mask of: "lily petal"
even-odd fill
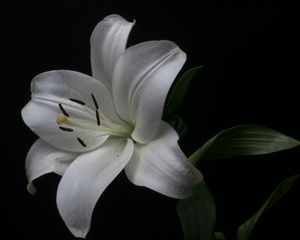
[[[100,118],[107,124],[113,126],[121,122],[115,111],[110,94],[100,82],[93,78],[77,72],[60,70],[47,72],[39,75],[32,80],[32,100],[26,105],[22,111],[22,116],[25,123],[41,138],[50,144],[60,149],[78,152],[87,151],[95,148],[102,144],[107,138],[109,134],[104,131],[96,131],[92,128],[97,128],[96,107],[93,98],[95,98],[99,106]],[[69,132],[64,131],[57,125],[57,119],[60,114],[68,115],[71,121],[87,126],[87,128],[83,127],[71,128]],[[75,99],[84,103],[85,105],[80,104],[69,99]],[[77,141],[79,137],[86,146]],[[62,126],[69,128],[69,126]]]
[[[140,186],[144,186],[167,196],[180,199],[189,197],[192,192],[195,185],[203,179],[202,174],[188,161],[178,145],[178,135],[172,128],[165,123],[162,123],[159,131],[159,135],[152,141],[145,145],[135,144],[135,150],[132,158],[125,168],[126,175],[133,184]]]
[[[71,232],[77,237],[85,238],[85,237],[89,230],[90,226],[93,209],[99,197],[105,189],[121,171],[129,161],[132,155],[134,147],[132,140],[127,140],[119,138],[109,138],[102,146],[94,151],[82,154],[71,164],[64,174],[59,185],[57,195],[57,204],[60,214]]]
[[[114,108],[113,102],[110,93],[102,83],[98,81],[94,78],[82,73],[74,71],[66,70],[55,70],[42,73],[34,78],[31,85],[32,97],[42,97],[46,95],[54,96],[69,99],[75,99],[83,101],[88,108],[92,109],[96,108],[94,100],[91,94],[93,94],[97,102],[99,108],[106,118],[116,123],[120,123],[120,119]]]
[[[135,128],[131,135],[134,140],[140,143],[146,143],[152,140],[156,133],[159,127],[165,100],[168,93],[169,89],[178,73],[186,60],[186,55],[175,43],[168,41],[151,41],[135,45],[127,49],[125,53],[119,59],[114,70],[112,86],[114,103],[117,111],[124,120],[135,126]]]
[[[98,24],[93,31],[91,38],[91,63],[93,76],[100,81],[109,89],[111,89],[111,80],[114,67],[118,59],[124,52],[126,48],[127,40],[130,32],[136,21],[130,22],[126,21],[125,19],[118,15],[109,15],[100,22]]]
[[[25,164],[27,179],[28,177],[28,183],[27,188],[30,193],[33,194],[37,191],[36,190],[32,182],[35,179],[45,174],[52,172],[62,175],[66,169],[71,163],[78,155],[78,154],[73,153],[59,150],[46,143],[42,139],[38,139],[32,146],[27,155]]]

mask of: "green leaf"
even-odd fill
[[[238,156],[243,155],[252,155],[265,154],[279,151],[299,146],[300,142],[297,140],[274,130],[264,127],[253,125],[241,125],[226,129],[225,129],[209,140],[191,156],[189,159],[192,163],[197,164],[203,159],[215,159]]]
[[[263,213],[270,208],[276,204],[289,190],[298,179],[300,175],[294,175],[287,178],[280,183],[272,193],[270,196],[260,209],[249,219],[238,228],[237,237],[238,240],[248,240],[257,222]]]
[[[184,235],[184,240],[210,240],[215,239],[214,233],[214,229],[216,221],[215,202],[205,182],[203,181],[196,186],[194,194],[188,199],[180,200],[178,204],[177,209]]]
[[[202,64],[201,66],[195,67],[187,71],[182,75],[171,89],[166,102],[164,110],[164,115],[168,116],[169,115],[174,114],[176,111],[180,106],[185,96],[188,89],[190,83],[195,74],[204,66]]]
[[[186,136],[187,131],[187,127],[183,120],[182,119],[182,118],[177,115],[173,115],[168,117],[164,120],[175,129],[179,136],[180,137],[184,136],[185,134]]]
[[[226,240],[226,239],[223,233],[221,232],[215,232],[215,240]]]

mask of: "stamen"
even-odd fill
[[[78,142],[84,147],[86,147],[87,146],[82,139],[81,139],[77,137]]]
[[[85,102],[84,102],[80,100],[69,98],[70,101],[77,103],[81,105],[85,105]]]
[[[91,95],[95,106],[98,111],[99,107],[95,97],[94,96],[92,92]]]
[[[101,126],[101,121],[100,116],[98,111],[96,109],[96,115],[97,125],[84,124],[79,122],[75,122],[62,113],[58,114],[57,119],[56,121],[57,125],[66,124],[62,126],[58,126],[61,130],[70,132],[73,131],[71,130],[76,131],[76,129],[82,129],[92,131],[97,131],[104,132],[108,133],[113,136],[126,137],[130,136],[131,129],[115,129],[108,127]],[[82,141],[81,145],[85,145],[85,143],[80,139],[81,140],[78,139],[79,142]]]
[[[65,116],[69,117],[69,114],[66,112],[61,103],[58,104],[60,109],[63,113]]]
[[[64,131],[71,132],[75,131],[73,129],[60,126],[59,127],[60,129]]]
[[[68,121],[68,117],[67,116],[63,114],[59,114],[56,121],[57,124],[67,123]]]
[[[100,126],[100,119],[98,111],[97,110],[95,111],[96,113],[97,125]]]

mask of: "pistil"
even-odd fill
[[[95,126],[83,124],[76,122],[70,120],[70,118],[63,114],[59,114],[57,118],[56,123],[59,125],[63,124],[73,128],[77,128],[82,129],[94,131],[106,132],[113,136],[126,137],[129,135],[128,131],[115,130],[111,128],[104,127],[99,125],[96,125]],[[64,130],[68,129],[68,130],[72,128],[61,127],[60,125],[60,129]],[[100,118],[99,120],[99,124],[100,124]]]

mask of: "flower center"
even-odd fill
[[[57,118],[56,122],[59,126],[60,129],[65,131],[70,132],[74,131],[75,130],[72,128],[76,128],[88,130],[97,131],[106,132],[110,133],[110,135],[122,137],[127,137],[131,134],[130,133],[129,129],[124,129],[123,131],[120,129],[114,129],[106,127],[98,126],[99,125],[92,126],[87,124],[87,125],[70,120],[70,118],[63,114],[59,114]],[[71,128],[61,126],[62,124],[66,126],[73,127]]]
[[[69,100],[73,102],[78,104],[78,107],[81,107],[84,112],[87,113],[88,119],[84,120],[85,119],[79,120],[72,117],[72,112],[66,111],[66,109],[61,103],[57,104],[61,112],[57,117],[56,122],[60,130],[67,132],[73,132],[77,129],[85,130],[90,131],[96,131],[105,135],[109,135],[121,137],[129,137],[134,128],[126,124],[122,125],[123,126],[111,123],[106,119],[104,115],[101,114],[101,119],[100,116],[101,112],[97,101],[94,95],[91,92],[91,97],[94,103],[95,109],[90,109],[92,108],[85,107],[85,103],[82,101],[77,99],[69,98]],[[82,138],[77,137],[77,141],[84,147],[88,146],[87,145]],[[92,119],[92,124],[90,123]]]

